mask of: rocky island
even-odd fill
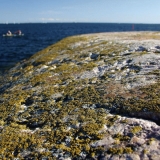
[[[54,159],[63,160],[160,160],[160,60],[160,32],[116,32],[114,33],[104,33],[80,35],[66,38],[52,45],[37,53],[30,58],[19,63],[8,71],[9,72],[0,78],[0,159],[4,159],[50,160]]]

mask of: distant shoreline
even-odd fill
[[[6,25],[13,24],[50,24],[65,23],[63,24],[68,23],[72,23],[70,24],[74,23],[75,25],[75,23],[80,24],[80,23],[85,24],[83,23],[94,24],[131,24],[140,25],[138,24],[142,25],[140,24],[145,25],[160,25],[160,23],[144,23],[130,22],[11,22],[5,23],[7,22],[1,22],[0,24],[8,24]]]

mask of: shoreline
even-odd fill
[[[143,40],[143,38],[142,37],[138,37],[139,32],[141,34],[148,34],[149,32],[149,35],[152,40],[152,41],[156,41],[160,39],[160,36],[157,40],[156,38],[158,37],[155,37],[154,40],[152,36],[154,36],[153,34],[157,34],[158,36],[160,35],[160,31],[125,31],[127,32],[123,31],[121,32],[109,32],[93,33],[89,34],[73,35],[76,36],[97,36],[99,35],[101,37],[107,36],[111,39],[108,40],[118,40],[119,38],[116,36],[119,36],[119,34],[124,34],[124,36],[120,35],[120,38],[121,39],[128,40],[124,38],[126,38],[134,40]],[[7,71],[13,67],[17,64],[22,62],[26,59],[22,60],[19,62],[15,62],[15,63],[10,65],[10,66],[9,68],[6,62],[6,67],[4,64],[3,67],[5,69],[1,69],[0,72],[1,73],[5,73],[3,72]],[[144,39],[149,38],[145,36]],[[127,35],[130,33],[131,33],[131,35]],[[33,55],[37,53],[37,52],[33,54]],[[29,59],[29,57],[26,58]],[[116,37],[114,37],[115,35]]]
[[[76,158],[86,159],[90,158],[98,160],[100,156],[107,160],[111,158],[150,159],[157,159],[160,155],[159,149],[160,145],[159,132],[160,134],[160,124],[154,122],[159,122],[160,118],[160,51],[160,32],[118,32],[114,33],[102,33],[79,35],[65,38],[58,42],[38,52],[25,61],[11,68],[5,76],[5,83],[0,85],[0,116],[1,118],[0,125],[3,148],[8,149],[10,153],[15,153],[18,145],[18,153],[14,154],[14,158],[20,157],[21,158],[61,158],[69,160]],[[2,157],[6,157],[8,153],[4,149]],[[12,141],[17,137],[18,141]]]

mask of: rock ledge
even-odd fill
[[[66,38],[53,45],[52,45],[37,53],[27,60],[21,62],[11,69],[7,74],[0,78],[0,138],[1,142],[0,147],[0,159],[41,159],[45,160],[54,159],[68,160],[73,159],[98,159],[102,160],[131,159],[138,160],[143,159],[147,160],[151,159],[156,160],[160,159],[160,74],[160,32],[123,32],[121,33],[105,33],[82,35]]]

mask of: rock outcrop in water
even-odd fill
[[[151,159],[156,160],[160,160],[160,65],[160,32],[126,32],[124,33],[103,33],[77,36],[66,38],[55,44],[35,54],[29,59],[19,63],[1,78],[0,85],[0,159],[41,159],[45,160],[54,159],[68,160],[73,159],[97,159],[102,160],[131,159],[138,160],[143,159],[147,160]]]

